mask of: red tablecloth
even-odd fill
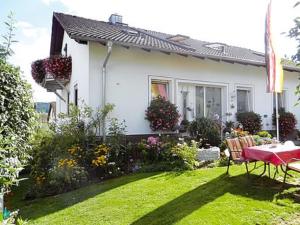
[[[291,162],[298,161],[295,159],[300,159],[300,147],[298,146],[286,146],[279,144],[275,146],[273,145],[266,145],[244,148],[242,152],[242,155],[245,160],[254,160],[263,161],[269,163],[270,163],[276,166],[289,163]]]

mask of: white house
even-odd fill
[[[183,118],[190,120],[203,116],[212,116],[217,114],[224,120],[235,120],[235,113],[241,111],[254,111],[263,116],[263,129],[272,130],[272,116],[274,104],[274,98],[271,93],[266,93],[266,78],[264,54],[249,49],[232,46],[220,43],[212,43],[196,40],[183,35],[173,35],[142,29],[130,27],[122,22],[122,17],[118,15],[112,15],[108,22],[97,21],[60,13],[53,13],[53,19],[50,56],[59,54],[72,56],[72,72],[70,80],[66,85],[54,85],[46,80],[43,85],[50,91],[55,91],[58,95],[56,112],[67,112],[67,102],[78,103],[80,99],[93,108],[101,107],[105,103],[112,103],[116,105],[113,116],[126,121],[128,134],[147,134],[151,133],[148,123],[145,119],[145,111],[153,97],[159,94],[164,96],[177,105]],[[297,99],[294,93],[298,80],[300,69],[294,66],[285,65],[284,70],[285,77],[284,90],[279,99],[279,105],[294,113],[300,122],[300,110],[294,106]]]

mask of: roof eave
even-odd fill
[[[61,24],[58,20],[56,16],[56,15],[55,11],[53,14],[52,21],[52,31],[51,35],[50,52],[50,56],[57,55],[61,53],[62,46],[64,33],[64,29]]]

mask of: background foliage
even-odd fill
[[[221,142],[220,135],[220,128],[216,122],[214,120],[207,118],[201,117],[203,118],[198,118],[191,123],[189,129],[189,130],[191,137],[197,141],[201,142],[202,146],[206,147],[213,146],[219,146]]]

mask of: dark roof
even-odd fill
[[[104,44],[109,41],[127,47],[137,47],[146,50],[156,50],[168,53],[175,53],[186,56],[189,55],[200,58],[206,58],[219,61],[223,61],[233,63],[239,63],[248,65],[265,66],[265,60],[264,53],[257,52],[249,49],[227,45],[220,43],[214,43],[202,41],[186,37],[187,38],[178,42],[172,40],[173,35],[132,27],[125,24],[112,24],[108,22],[93,20],[61,13],[54,13],[53,18],[52,33],[50,55],[60,54],[62,48],[63,30],[73,39],[80,43],[84,43],[88,41],[96,41]],[[300,68],[289,64],[290,65],[283,65],[285,70],[300,72]]]

